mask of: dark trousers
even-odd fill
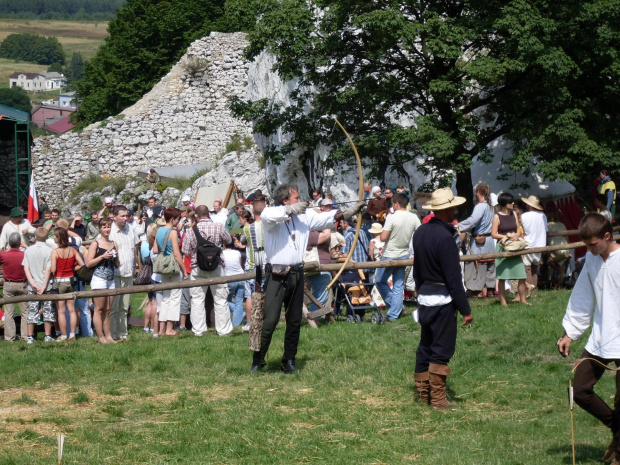
[[[457,325],[456,312],[451,302],[449,304],[431,307],[420,305],[418,310],[419,320],[421,327],[421,334],[419,346],[416,355],[416,363],[415,372],[420,374],[429,370],[429,364],[434,364],[447,365],[454,354],[456,341],[457,329]]]
[[[605,368],[590,360],[583,360],[578,366],[575,371],[573,383],[574,400],[579,406],[598,419],[609,428],[618,429],[614,424],[614,411],[594,392],[593,388],[605,371]],[[580,358],[592,358],[598,360],[607,365],[613,362],[620,367],[620,359],[604,359],[591,354],[584,350]],[[615,376],[616,382],[616,392],[614,400],[614,408],[617,412],[620,407],[620,376]]]
[[[285,277],[268,274],[265,286],[265,313],[261,336],[261,356],[263,360],[270,344],[272,336],[280,318],[282,305],[285,305],[285,317],[286,325],[283,360],[294,360],[297,352],[302,316],[304,289],[304,280],[303,269],[290,271]]]

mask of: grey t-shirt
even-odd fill
[[[46,269],[51,266],[51,255],[52,249],[49,248],[46,243],[37,241],[35,244],[27,248],[22,263],[23,266],[28,267],[33,279],[38,285],[42,285],[44,281]]]

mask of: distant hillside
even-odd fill
[[[0,18],[17,19],[73,20],[82,21],[108,21],[113,19],[116,15],[116,10],[125,4],[127,0],[65,0],[51,1],[29,0],[2,0],[0,3]]]

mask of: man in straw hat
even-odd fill
[[[613,233],[611,223],[599,213],[590,213],[583,218],[579,226],[579,234],[588,249],[585,263],[571,294],[562,323],[565,333],[557,342],[558,350],[563,357],[570,355],[570,348],[572,341],[577,340],[593,325],[588,340],[579,360],[575,363],[573,384],[575,402],[611,430],[613,439],[602,461],[612,461],[618,465],[620,458],[620,376],[616,376],[616,391],[613,409],[600,397],[594,392],[594,387],[611,363],[620,364],[620,328],[618,324],[618,302],[620,298],[620,245],[613,241]]]
[[[467,201],[462,197],[455,197],[449,187],[434,191],[429,204],[421,207],[425,210],[434,212],[434,217],[426,224],[421,226],[414,235],[412,241],[414,256],[413,274],[418,291],[419,317],[421,328],[421,336],[416,355],[415,382],[419,401],[428,403],[437,409],[449,409],[451,405],[446,398],[446,380],[450,373],[449,362],[455,351],[457,328],[456,311],[463,316],[463,325],[472,324],[473,318],[463,284],[458,249],[455,238],[458,233],[452,225],[457,207]]]
[[[546,237],[548,230],[547,219],[539,199],[535,195],[531,195],[527,198],[522,198],[522,201],[527,205],[528,211],[521,215],[521,219],[525,234],[525,239],[530,243],[527,248],[546,247]],[[527,298],[538,285],[538,268],[541,258],[542,253],[531,253],[523,256],[523,260],[526,270]]]
[[[20,234],[22,240],[21,245],[22,247],[26,247],[29,242],[30,236],[34,235],[36,230],[27,219],[23,218],[24,212],[18,207],[13,207],[10,213],[10,220],[4,225],[0,234],[0,250],[9,250],[9,238],[12,233],[16,233]]]

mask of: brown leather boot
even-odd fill
[[[426,404],[430,404],[431,399],[430,396],[430,387],[429,372],[428,371],[421,373],[414,373],[415,386],[417,391],[417,398],[419,402]]]
[[[446,382],[447,378],[450,374],[450,368],[446,365],[433,364],[431,363],[429,367],[429,371],[431,402],[431,406],[436,409],[443,410],[449,409],[453,406],[447,401],[446,394]]]

